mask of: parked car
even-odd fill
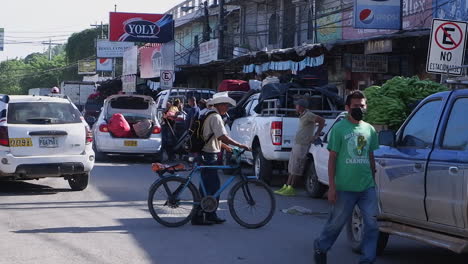
[[[0,159],[2,164],[0,168],[0,179],[17,180],[27,180],[51,177],[61,177],[68,180],[70,187],[74,190],[83,190],[88,186],[89,174],[94,165],[95,154],[92,149],[92,134],[88,126],[83,120],[82,116],[74,104],[66,98],[60,95],[50,96],[14,96],[2,95],[0,102]]]
[[[234,111],[231,111],[231,116],[234,120],[228,132],[233,139],[252,148],[253,152],[245,152],[242,159],[248,163],[254,165],[255,176],[267,182],[271,181],[274,170],[278,170],[283,171],[287,169],[287,165],[292,148],[294,144],[294,140],[299,124],[299,116],[295,113],[294,98],[305,96],[309,98],[316,99],[321,102],[313,105],[313,112],[325,118],[326,124],[323,131],[326,131],[335,118],[341,111],[338,110],[337,104],[316,89],[306,88],[289,87],[287,83],[285,87],[280,84],[271,84],[263,88],[262,93],[253,94],[246,100],[241,102]],[[229,160],[229,156],[222,159]],[[273,91],[267,90],[269,86]]]
[[[438,93],[425,98],[415,109],[396,133],[392,131],[383,131],[379,133],[380,148],[374,152],[376,163],[376,182],[379,205],[379,217],[380,233],[378,247],[378,253],[382,252],[387,244],[389,235],[397,235],[420,241],[458,253],[468,252],[468,172],[468,120],[465,115],[468,110],[468,88]],[[354,250],[359,251],[363,228],[362,218],[357,206],[347,227],[348,238]],[[329,185],[324,166],[328,163],[328,155],[318,147],[313,146],[311,150],[316,175],[314,175],[322,185]]]
[[[156,104],[152,97],[140,95],[113,95],[104,100],[103,109],[96,122],[93,127],[93,133],[95,140],[94,145],[96,156],[101,156],[111,154],[115,155],[119,154],[132,155],[144,155],[156,161],[162,160],[161,141],[161,128],[156,116]],[[122,114],[126,120],[131,126],[140,121],[145,120],[149,120],[152,125],[151,132],[145,138],[134,136],[126,138],[117,137],[109,130],[109,121],[113,115],[118,113]]]

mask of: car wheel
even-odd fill
[[[353,251],[359,254],[362,252],[361,245],[363,237],[364,225],[363,218],[359,208],[355,206],[350,220],[347,226],[347,234],[348,240],[351,244],[351,247]],[[377,247],[376,251],[377,255],[382,255],[388,242],[389,237],[389,233],[379,232],[379,235],[377,243]]]
[[[311,160],[308,165],[305,174],[305,188],[310,197],[317,198],[322,198],[328,187],[320,182],[319,182],[317,174],[315,168],[314,161]]]
[[[260,146],[257,146],[254,151],[254,172],[257,179],[262,180],[268,184],[272,183],[271,182],[272,176],[272,162],[264,158],[262,151]]]
[[[87,173],[83,174],[78,174],[74,175],[70,178],[68,180],[70,186],[73,191],[80,191],[86,189],[87,185],[88,187],[89,178],[89,174]]]

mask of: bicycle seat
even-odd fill
[[[169,171],[173,172],[185,170],[186,169],[184,164],[181,163],[172,165],[165,164],[159,163],[152,163],[152,169],[154,172]]]

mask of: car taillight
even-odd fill
[[[86,139],[86,144],[91,144],[93,142],[93,138],[92,131],[87,127],[85,127]]]
[[[0,145],[3,146],[9,146],[9,142],[8,129],[6,126],[2,126],[1,128],[0,126]]]
[[[99,131],[102,132],[107,133],[109,132],[108,125],[106,124],[101,124],[99,127]]]
[[[152,134],[160,134],[161,132],[161,128],[158,126],[154,126],[152,132]]]
[[[282,131],[283,125],[282,121],[276,121],[271,123],[271,130],[272,144],[275,145],[282,145]]]

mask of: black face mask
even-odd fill
[[[364,115],[366,111],[365,109],[361,108],[351,108],[350,114],[353,119],[357,121],[361,121],[362,120]]]

